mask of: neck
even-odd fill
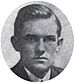
[[[44,70],[40,71],[38,70],[37,72],[33,73],[38,77],[42,79],[47,73],[49,69],[48,70]]]
[[[41,79],[46,75],[49,70],[49,68],[45,70],[43,69],[28,69],[30,72],[36,76]]]

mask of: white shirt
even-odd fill
[[[30,72],[30,71],[25,68],[26,71],[30,80],[34,82],[41,82],[41,80],[45,81],[50,79],[50,74],[51,70],[49,68],[49,70],[45,76],[41,79],[36,76]]]

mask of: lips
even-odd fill
[[[49,58],[43,57],[35,57],[32,59],[46,59],[47,60]]]

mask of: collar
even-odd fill
[[[29,71],[28,69],[24,68],[26,71],[30,80],[34,82],[41,82],[41,80],[45,81],[50,79],[50,75],[51,71],[49,68],[49,70],[45,76],[41,79],[36,76]]]

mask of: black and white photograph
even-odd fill
[[[4,58],[11,71],[18,77],[21,77],[18,79],[22,79],[31,82],[42,82],[47,81],[52,79],[56,79],[56,76],[57,78],[59,74],[63,74],[62,73],[69,62],[70,59],[72,54],[74,43],[74,41],[72,29],[71,25],[67,18],[60,9],[50,3],[41,1],[32,1],[34,2],[26,3],[24,4],[15,9],[9,16],[5,22],[2,32],[1,37],[1,47],[3,55]]]

